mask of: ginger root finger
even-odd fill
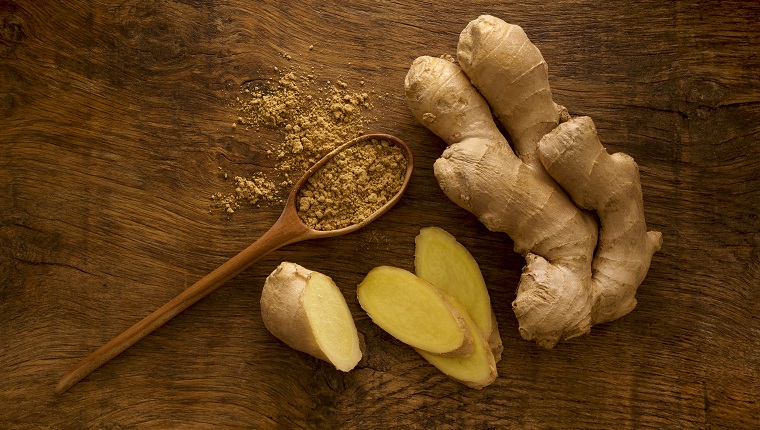
[[[493,16],[483,15],[469,23],[460,35],[457,51],[457,57],[461,67],[472,83],[485,98],[493,109],[493,113],[505,129],[518,156],[526,163],[539,171],[544,170],[538,159],[537,148],[539,140],[558,125],[559,117],[557,108],[553,101],[548,81],[548,67],[539,49],[532,44],[521,27],[509,24]]]
[[[652,256],[663,245],[661,232],[647,231],[638,167],[632,158],[622,153],[608,154],[600,142],[592,119],[588,117],[576,117],[560,125],[542,139],[539,145],[540,160],[549,172],[570,195],[580,208],[597,211],[601,226],[597,248],[592,264],[594,305],[592,315],[592,325],[614,320],[630,312],[636,305],[635,293],[648,272]]]
[[[347,372],[354,368],[362,358],[361,343],[350,310],[341,292],[331,279],[323,274],[309,270],[299,265],[283,261],[266,279],[261,298],[261,312],[263,321],[266,327],[272,334],[292,348],[306,353],[332,364],[339,370]]]

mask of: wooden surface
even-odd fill
[[[381,2],[125,1],[121,2],[0,0],[0,429],[284,428],[373,429],[586,428],[760,429],[760,81],[760,9],[756,2],[519,2]],[[444,144],[414,121],[403,99],[403,79],[410,62],[419,55],[454,53],[459,31],[480,13],[490,13],[522,26],[547,59],[555,99],[576,115],[592,115],[608,149],[633,155],[640,167],[649,227],[663,232],[664,244],[638,294],[639,306],[629,315],[547,352],[520,338],[510,305],[523,262],[506,235],[491,232],[444,197],[431,172]],[[230,103],[242,82],[276,77],[273,66],[313,68],[317,79],[361,82],[379,94],[369,131],[393,133],[411,144],[417,164],[410,189],[395,209],[360,232],[347,236],[291,245],[270,255],[57,398],[52,389],[67,369],[255,240],[275,221],[282,207],[277,203],[240,211],[230,218],[209,209],[210,195],[228,186],[220,172],[247,175],[257,170],[276,177],[265,151],[279,136],[230,127],[237,113]],[[354,287],[373,266],[389,264],[411,269],[415,234],[429,224],[447,229],[469,248],[480,264],[491,292],[505,348],[496,383],[479,392],[445,378],[411,350],[377,329],[358,306]],[[263,328],[258,303],[264,278],[284,259],[330,275],[341,286],[367,344],[368,354],[358,368],[346,374],[283,345]]]

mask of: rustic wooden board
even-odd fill
[[[760,143],[760,7],[753,1],[594,2],[350,2],[155,1],[129,0],[121,2],[0,0],[0,427],[9,429],[268,428],[547,428],[760,428]],[[575,115],[592,115],[608,149],[632,154],[640,165],[649,226],[664,233],[664,244],[638,294],[639,306],[629,315],[547,352],[520,338],[510,306],[523,262],[506,235],[488,232],[476,219],[446,199],[431,173],[444,144],[415,122],[405,105],[402,88],[407,67],[417,55],[453,53],[460,29],[482,12],[522,25],[547,58],[555,98]],[[230,102],[242,82],[276,77],[273,66],[312,68],[319,79],[343,79],[355,86],[361,80],[387,99],[377,103],[371,131],[394,133],[412,145],[418,163],[408,193],[391,213],[354,235],[294,245],[278,250],[57,398],[52,388],[68,368],[259,237],[278,216],[279,204],[239,211],[230,219],[209,209],[209,196],[226,186],[219,169],[236,174],[271,173],[273,163],[264,151],[278,136],[231,128],[236,113]],[[498,381],[479,392],[445,378],[412,351],[377,329],[359,307],[353,289],[368,270],[383,263],[412,269],[413,239],[420,228],[431,224],[447,229],[469,248],[480,263],[491,292],[505,347]],[[265,330],[259,317],[259,291],[268,272],[285,259],[331,275],[342,288],[369,348],[366,360],[348,375],[283,345]]]

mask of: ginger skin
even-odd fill
[[[559,341],[588,333],[592,325],[613,320],[630,312],[635,305],[635,292],[648,270],[652,255],[662,246],[659,232],[647,232],[637,166],[630,157],[620,154],[608,155],[599,141],[590,118],[574,118],[560,124],[562,110],[552,100],[546,65],[540,53],[520,28],[490,16],[482,16],[469,24],[461,34],[457,56],[462,67],[441,58],[421,57],[415,60],[406,76],[405,87],[410,109],[418,120],[449,145],[434,165],[434,173],[443,191],[452,201],[476,215],[489,230],[507,233],[513,239],[515,250],[527,258],[512,307],[518,319],[521,336],[550,349]],[[491,109],[511,138],[515,153],[494,123]],[[601,232],[595,219],[587,210],[596,210],[601,222]]]
[[[638,167],[631,157],[623,153],[608,154],[599,140],[592,120],[588,117],[577,117],[560,125],[544,137],[539,144],[541,161],[552,176],[571,196],[574,202],[582,209],[595,210],[600,219],[599,243],[592,264],[592,278],[594,295],[597,300],[593,308],[592,325],[614,320],[630,312],[636,305],[635,294],[637,287],[645,277],[651,262],[651,256],[662,246],[662,237],[660,232],[645,230],[643,199],[639,177]],[[596,184],[606,184],[602,188]]]

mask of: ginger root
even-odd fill
[[[460,66],[444,59],[424,56],[414,61],[405,79],[406,96],[411,110],[417,119],[449,145],[434,165],[434,173],[443,191],[452,201],[476,215],[489,230],[507,233],[514,242],[514,247],[526,260],[513,305],[522,337],[549,349],[559,341],[588,333],[592,325],[611,321],[629,313],[636,305],[635,292],[647,273],[653,253],[660,249],[662,241],[660,232],[647,232],[638,167],[631,157],[621,153],[609,155],[599,142],[593,122],[587,117],[570,118],[552,99],[546,64],[539,50],[530,42],[522,29],[485,14],[469,23],[460,36],[457,55]],[[512,147],[496,126],[493,116],[498,119],[512,142]],[[599,218],[599,224],[589,211],[595,210]]]
[[[339,370],[347,372],[353,369],[362,357],[361,343],[349,308],[340,290],[328,276],[305,268],[294,263],[282,262],[266,279],[261,298],[261,313],[264,324],[271,333],[289,346],[332,364]]]

